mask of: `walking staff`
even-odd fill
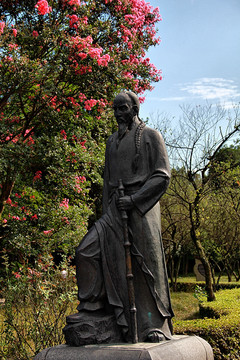
[[[133,280],[132,265],[130,247],[131,249],[131,244],[128,237],[128,218],[127,213],[125,210],[121,210],[121,216],[123,224],[124,244],[125,251],[126,271],[127,284],[130,309],[131,328],[132,342],[133,343],[138,343],[137,322],[136,313],[137,311],[135,303],[135,297]],[[119,196],[122,197],[124,196],[124,188],[123,183],[121,179],[119,179],[118,188]]]

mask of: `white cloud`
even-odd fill
[[[148,100],[157,101],[175,101],[179,102],[187,100],[187,97],[186,96],[182,97],[184,96],[168,97],[163,98],[159,97],[153,97],[149,96],[148,99]]]
[[[218,100],[221,102],[226,102],[233,101],[240,96],[240,92],[239,87],[235,84],[233,80],[229,80],[221,78],[202,78],[192,83],[188,83],[180,86],[180,90],[186,92],[196,98],[207,100]]]

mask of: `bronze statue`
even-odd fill
[[[172,331],[171,319],[173,315],[170,299],[164,252],[161,237],[160,207],[159,200],[166,190],[170,179],[170,171],[167,153],[163,139],[160,133],[148,127],[139,119],[138,115],[140,106],[138,98],[134,93],[128,91],[120,93],[115,99],[113,107],[118,126],[118,131],[111,135],[106,145],[104,180],[103,203],[103,215],[94,225],[83,239],[76,251],[76,266],[79,304],[78,313],[67,317],[67,330],[76,324],[82,322],[84,318],[91,319],[112,315],[123,341],[145,341],[156,342],[167,339],[171,339]],[[126,269],[126,243],[129,239],[131,258],[131,269],[128,275]],[[129,299],[129,283],[126,278],[130,279],[130,284],[133,288],[133,299]],[[71,344],[75,342],[67,341]]]

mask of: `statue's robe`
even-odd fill
[[[129,304],[126,277],[126,269],[124,244],[121,216],[116,204],[118,196],[118,180],[122,179],[125,190],[125,194],[130,196],[135,207],[128,212],[128,220],[129,238],[132,244],[131,248],[137,316],[138,333],[139,341],[144,341],[149,333],[157,329],[161,331],[167,339],[171,337],[171,319],[173,315],[170,300],[168,281],[161,235],[161,225],[159,200],[168,187],[170,176],[169,164],[164,142],[160,133],[148,127],[144,127],[141,136],[137,169],[133,170],[133,161],[136,154],[135,135],[139,120],[136,118],[131,128],[119,142],[117,132],[110,136],[106,146],[103,202],[103,215],[94,225],[82,241],[76,252],[76,262],[80,304],[78,310],[96,310],[108,304],[115,314],[117,323],[121,327],[125,340],[130,340],[130,323]]]

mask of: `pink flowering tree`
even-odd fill
[[[146,51],[160,42],[156,34],[156,24],[160,19],[159,11],[143,0],[102,0],[96,1],[64,0],[0,0],[0,7],[0,125],[0,235],[3,239],[2,248],[21,257],[36,255],[41,250],[71,253],[87,229],[89,216],[99,210],[99,201],[105,141],[114,128],[113,116],[110,110],[113,98],[121,89],[131,89],[137,93],[144,102],[144,92],[152,89],[152,83],[161,80],[161,74],[146,56]]]

